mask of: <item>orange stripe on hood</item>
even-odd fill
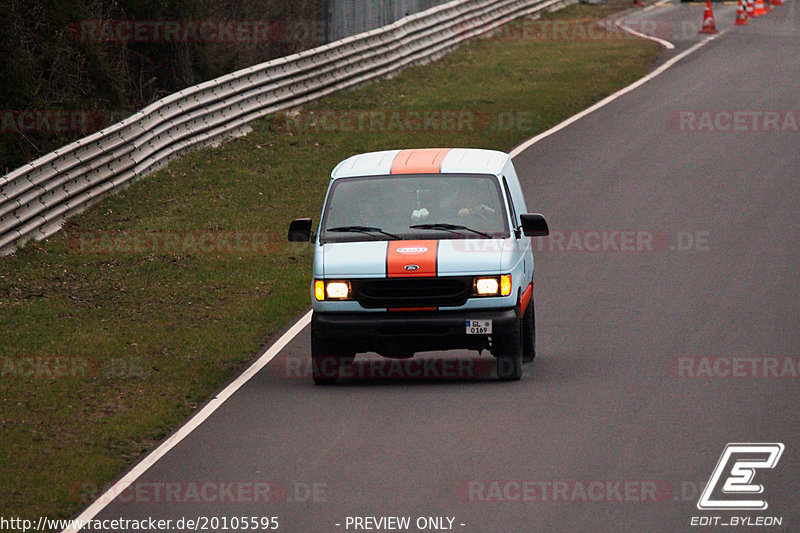
[[[435,277],[437,273],[437,254],[438,240],[395,240],[388,241],[387,254],[387,277]]]
[[[391,172],[393,174],[440,173],[442,161],[450,149],[407,149],[400,152],[394,159]]]

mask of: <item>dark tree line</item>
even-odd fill
[[[66,143],[119,120],[155,100],[175,91],[238,69],[320,45],[324,34],[321,0],[0,0],[0,175]]]

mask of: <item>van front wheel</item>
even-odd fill
[[[348,354],[338,345],[323,338],[316,329],[312,321],[311,336],[311,357],[313,381],[318,385],[328,385],[336,383],[340,375],[340,364],[349,362],[353,360],[353,356]]]
[[[507,335],[499,336],[493,340],[493,352],[497,360],[497,374],[499,379],[506,381],[519,380],[522,376],[522,355],[523,351],[522,330],[522,319],[518,318]]]
[[[524,362],[530,362],[534,360],[536,354],[535,351],[535,321],[534,302],[532,297],[529,302],[527,310],[522,318],[523,326],[523,342],[522,344],[523,354],[522,358]]]

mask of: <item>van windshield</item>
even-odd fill
[[[323,215],[320,237],[321,242],[335,242],[404,239],[437,239],[504,238],[509,236],[508,221],[497,177],[481,175],[394,175],[366,177],[340,178],[333,181]]]

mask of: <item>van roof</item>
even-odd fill
[[[424,149],[392,150],[366,153],[353,156],[339,163],[332,172],[332,179],[346,177],[380,175],[426,173],[443,174],[452,173],[463,174],[467,173],[500,175],[509,159],[509,154],[495,150],[455,148],[451,149],[429,148]]]

